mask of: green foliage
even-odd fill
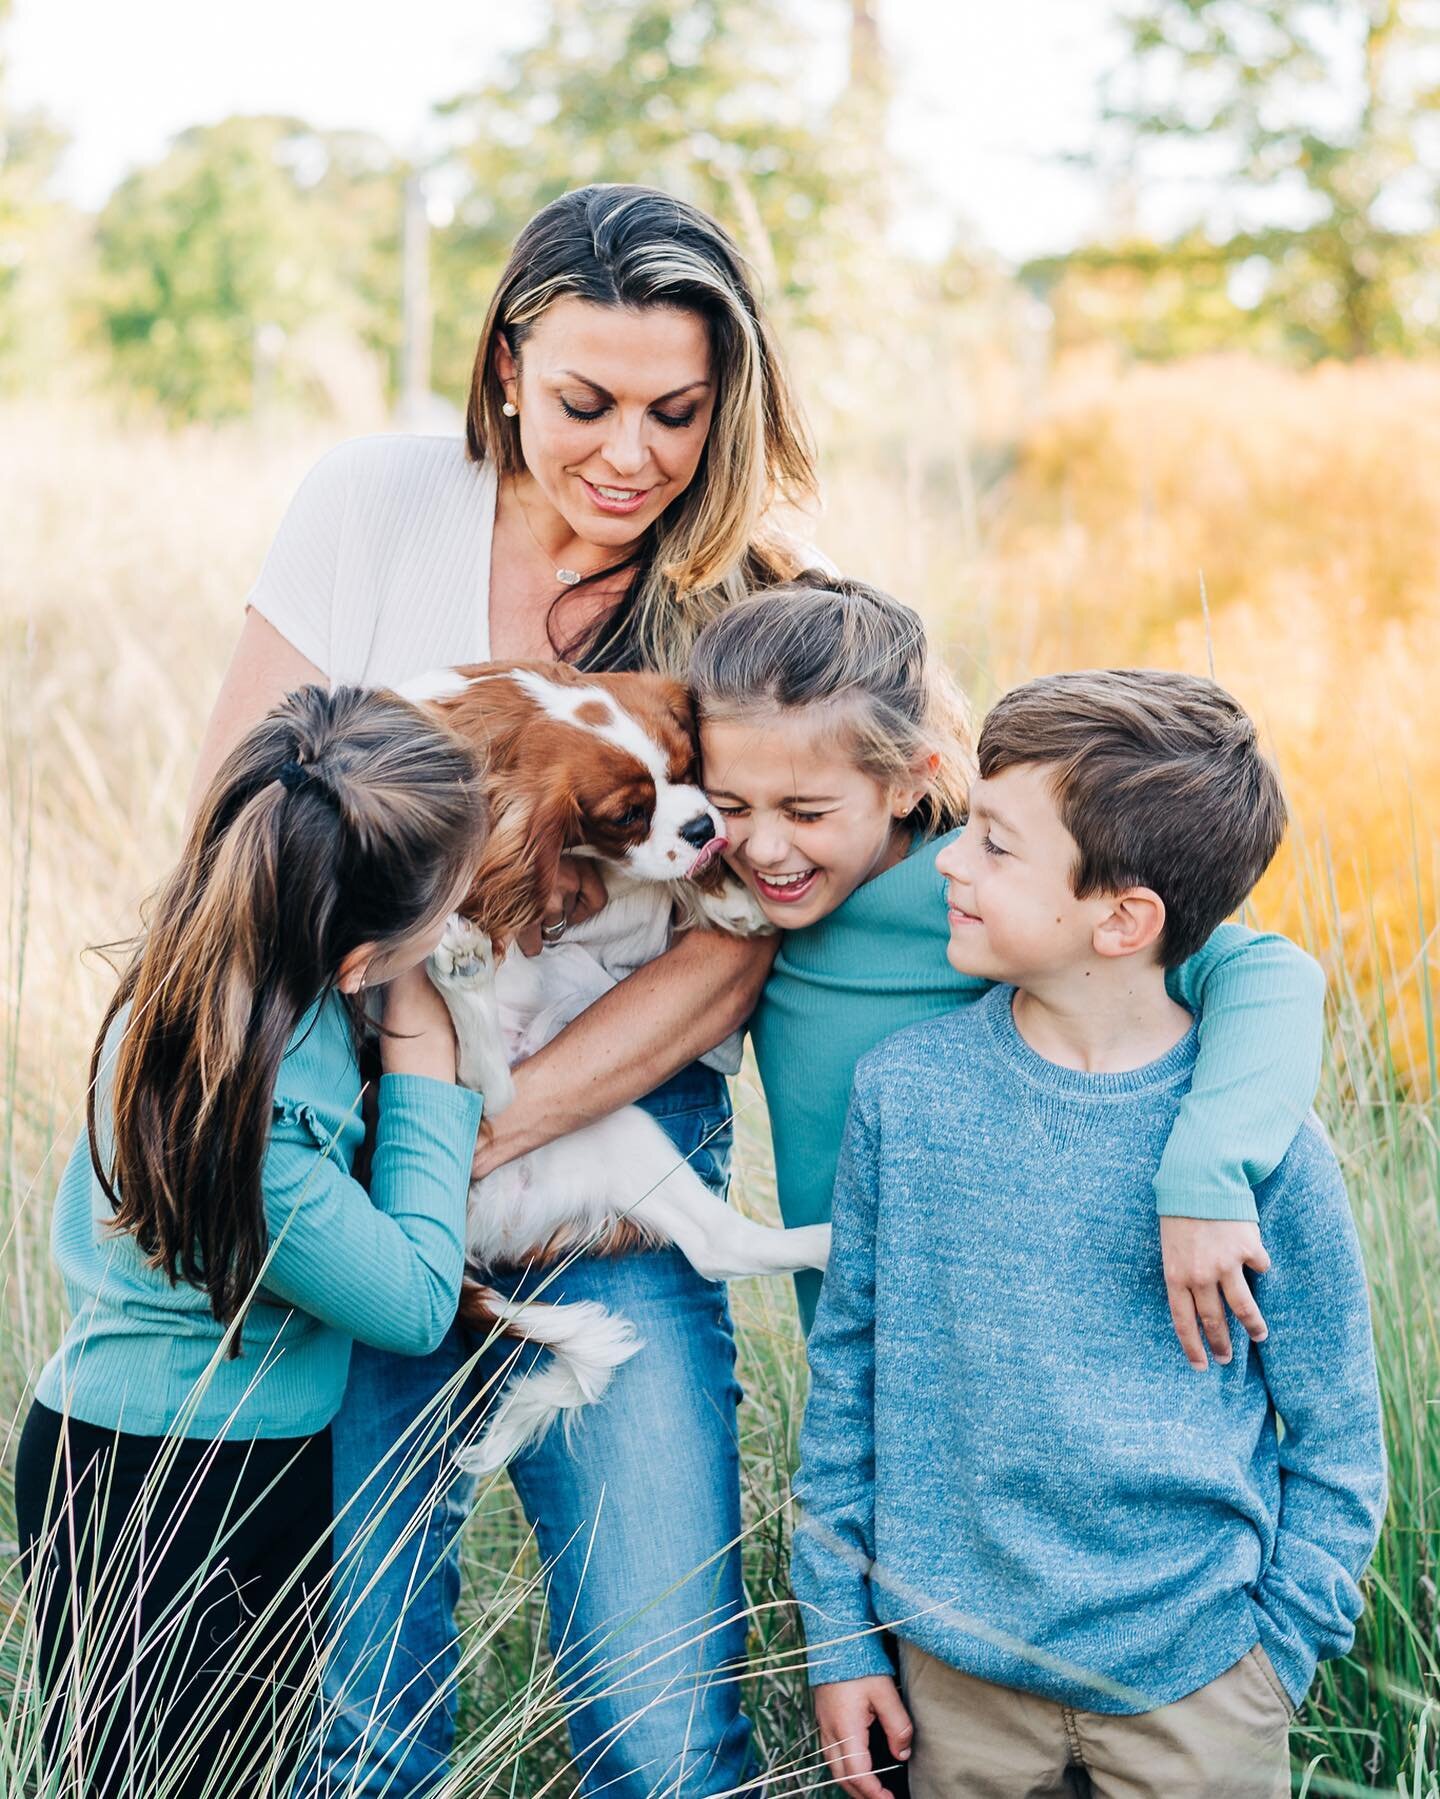
[[[1103,115],[1126,143],[1131,189],[1158,174],[1197,178],[1214,199],[1207,215],[1175,242],[1107,244],[1032,270],[1048,282],[1065,276],[1070,322],[1088,306],[1110,317],[1142,352],[1168,354],[1238,342],[1313,358],[1413,350],[1440,322],[1440,173],[1425,147],[1440,123],[1435,57],[1440,41],[1440,7],[1435,0],[1133,0],[1121,13],[1129,54],[1107,83]],[[1127,296],[1137,274],[1157,280],[1134,298]]]
[[[38,336],[43,334],[46,253],[64,227],[64,209],[47,198],[46,189],[64,146],[65,138],[41,117],[0,115],[4,154],[0,170],[0,383],[9,388],[16,382],[27,357],[35,353]]]
[[[553,0],[536,41],[507,58],[493,80],[440,109],[456,129],[465,190],[454,225],[436,245],[437,385],[456,396],[466,392],[478,326],[512,236],[538,208],[569,189],[593,181],[635,182],[661,187],[706,208],[725,222],[757,265],[772,298],[793,318],[832,306],[851,241],[845,223],[883,154],[856,130],[858,109],[840,105],[828,119],[804,99],[805,70],[814,48],[799,35],[782,0]]]
[[[0,59],[0,391],[13,391],[38,375],[53,376],[71,348],[71,294],[82,278],[86,250],[81,223],[74,211],[51,197],[49,187],[66,144],[66,136],[41,114],[12,112],[6,92],[4,63]],[[0,31],[4,28],[10,9],[7,0],[0,0]]]
[[[889,83],[870,0],[828,0],[837,30],[851,23],[851,80],[833,103],[811,81],[820,11],[785,0],[552,0],[536,10],[536,36],[504,60],[493,79],[436,109],[450,146],[427,173],[433,196],[454,202],[453,222],[434,231],[430,245],[434,386],[459,401],[466,394],[479,324],[513,235],[538,208],[573,186],[595,180],[648,183],[682,195],[721,217],[750,255],[790,347],[819,368],[816,397],[853,388],[853,335],[883,293],[898,338],[921,346],[933,322],[932,285],[886,247],[894,184],[883,147]],[[344,414],[342,363],[364,364],[351,417],[367,423],[397,384],[401,331],[401,236],[406,169],[371,136],[319,131],[292,117],[237,117],[182,133],[162,159],[123,181],[93,225],[72,215],[76,243],[98,268],[64,266],[52,250],[39,258],[68,296],[84,296],[88,337],[117,383],[180,421],[246,415],[274,403]],[[16,313],[6,302],[3,258],[11,253],[0,184],[0,373]],[[27,193],[47,179],[59,148],[38,146],[25,162]],[[35,357],[15,354],[10,364],[34,377]],[[51,323],[64,311],[50,303],[30,310]]]
[[[292,118],[237,118],[184,132],[161,162],[130,177],[116,190],[97,223],[99,310],[117,374],[177,416],[217,418],[250,412],[268,387],[285,396],[304,386],[304,365],[287,356],[287,346],[317,318],[327,318],[355,340],[385,352],[395,346],[401,170],[375,140],[355,134],[323,134]]]

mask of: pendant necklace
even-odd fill
[[[576,587],[585,577],[581,571],[557,565],[554,569],[554,579],[566,587]],[[527,511],[517,492],[515,497],[528,533],[539,551],[547,562],[551,560],[530,523]]]

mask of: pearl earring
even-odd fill
[[[514,417],[518,416],[518,408],[513,402],[506,400],[502,406],[502,413],[507,417]]]

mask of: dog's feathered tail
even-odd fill
[[[509,1299],[492,1288],[464,1283],[459,1318],[473,1331],[542,1344],[552,1352],[549,1360],[536,1370],[523,1374],[503,1392],[496,1411],[478,1440],[456,1459],[464,1471],[480,1475],[498,1472],[523,1449],[540,1440],[563,1413],[568,1427],[576,1410],[602,1397],[615,1370],[643,1346],[632,1325],[591,1300],[558,1305]]]

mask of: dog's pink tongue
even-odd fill
[[[687,878],[696,878],[715,860],[721,855],[728,846],[728,840],[721,835],[713,838],[703,846],[689,869]]]

